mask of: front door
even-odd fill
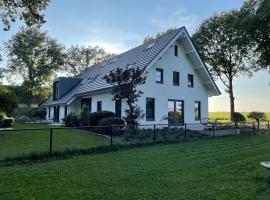
[[[59,108],[61,107],[57,106],[54,106],[54,120],[53,121],[58,123],[59,121]]]

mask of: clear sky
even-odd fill
[[[48,31],[50,36],[56,38],[62,43],[67,46],[74,44],[91,45],[99,45],[112,52],[119,53],[141,44],[143,39],[147,35],[152,35],[157,32],[162,31],[170,27],[176,27],[185,26],[191,35],[202,20],[215,13],[235,8],[239,8],[244,0],[206,0],[202,1],[198,0],[57,0],[52,0],[45,13],[47,23],[41,28]],[[245,77],[240,77],[235,81],[236,111],[251,111],[255,110],[264,111],[270,111],[270,87],[269,83],[270,77],[267,72],[260,72],[255,74],[253,78]],[[217,82],[222,94],[220,97],[210,98],[209,107],[210,111],[229,111],[229,99],[221,83]],[[11,31],[7,32],[0,31],[0,42],[2,43],[10,38],[10,36],[16,32],[21,23],[12,24]]]

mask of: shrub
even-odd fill
[[[81,113],[80,114],[80,120],[79,118],[80,122],[80,125],[84,126],[88,126],[89,125],[89,121],[90,113],[87,107],[84,107]]]
[[[112,117],[106,117],[108,118],[104,118],[99,121],[98,125],[101,126],[108,126],[119,125],[123,125],[125,124],[124,120],[120,119],[122,118]],[[105,134],[107,133],[108,134],[112,132],[112,131],[116,133],[120,133],[118,132],[123,128],[121,127],[102,127],[98,129],[100,130],[100,131]]]
[[[10,114],[14,112],[15,109],[18,105],[18,98],[15,93],[8,88],[4,86],[0,86],[0,111]]]
[[[63,120],[65,124],[66,127],[74,127],[79,126],[79,118],[75,113],[71,113],[67,115],[66,115],[64,119]]]
[[[265,113],[261,112],[251,112],[248,114],[248,118],[256,120],[258,122],[264,120],[268,119],[267,118]]]
[[[45,109],[38,109],[34,110],[34,116],[38,117],[42,122],[42,119],[45,119],[47,112]]]
[[[92,126],[97,126],[100,120],[104,118],[113,117],[115,117],[115,113],[108,111],[100,111],[98,112],[94,112],[90,114],[89,119],[89,125]]]
[[[233,121],[236,122],[245,122],[246,120],[245,116],[238,112],[234,112],[233,115]]]

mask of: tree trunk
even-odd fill
[[[233,115],[235,111],[234,96],[233,92],[233,88],[232,77],[229,81],[229,91],[230,103],[230,107],[231,119],[233,122]]]

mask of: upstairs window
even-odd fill
[[[156,71],[156,83],[163,83],[163,69],[159,68],[157,68]]]
[[[194,86],[194,78],[192,74],[188,74],[188,87],[189,87],[193,88]]]
[[[92,99],[90,98],[83,98],[85,99],[81,99],[81,110],[84,110],[82,109],[87,108],[89,112],[91,112],[92,104]]]
[[[199,101],[195,101],[194,107],[195,109],[195,120],[198,121],[196,120],[201,120],[201,102]]]
[[[173,85],[175,86],[179,86],[180,84],[180,77],[179,72],[174,71],[173,74]]]
[[[97,111],[102,111],[102,101],[97,101]]]
[[[53,83],[53,100],[58,100],[59,98],[59,81],[57,81]]]
[[[153,98],[146,98],[146,120],[149,121],[154,121],[155,119],[155,99]]]
[[[176,44],[174,47],[174,52],[175,56],[178,56],[178,46]]]

